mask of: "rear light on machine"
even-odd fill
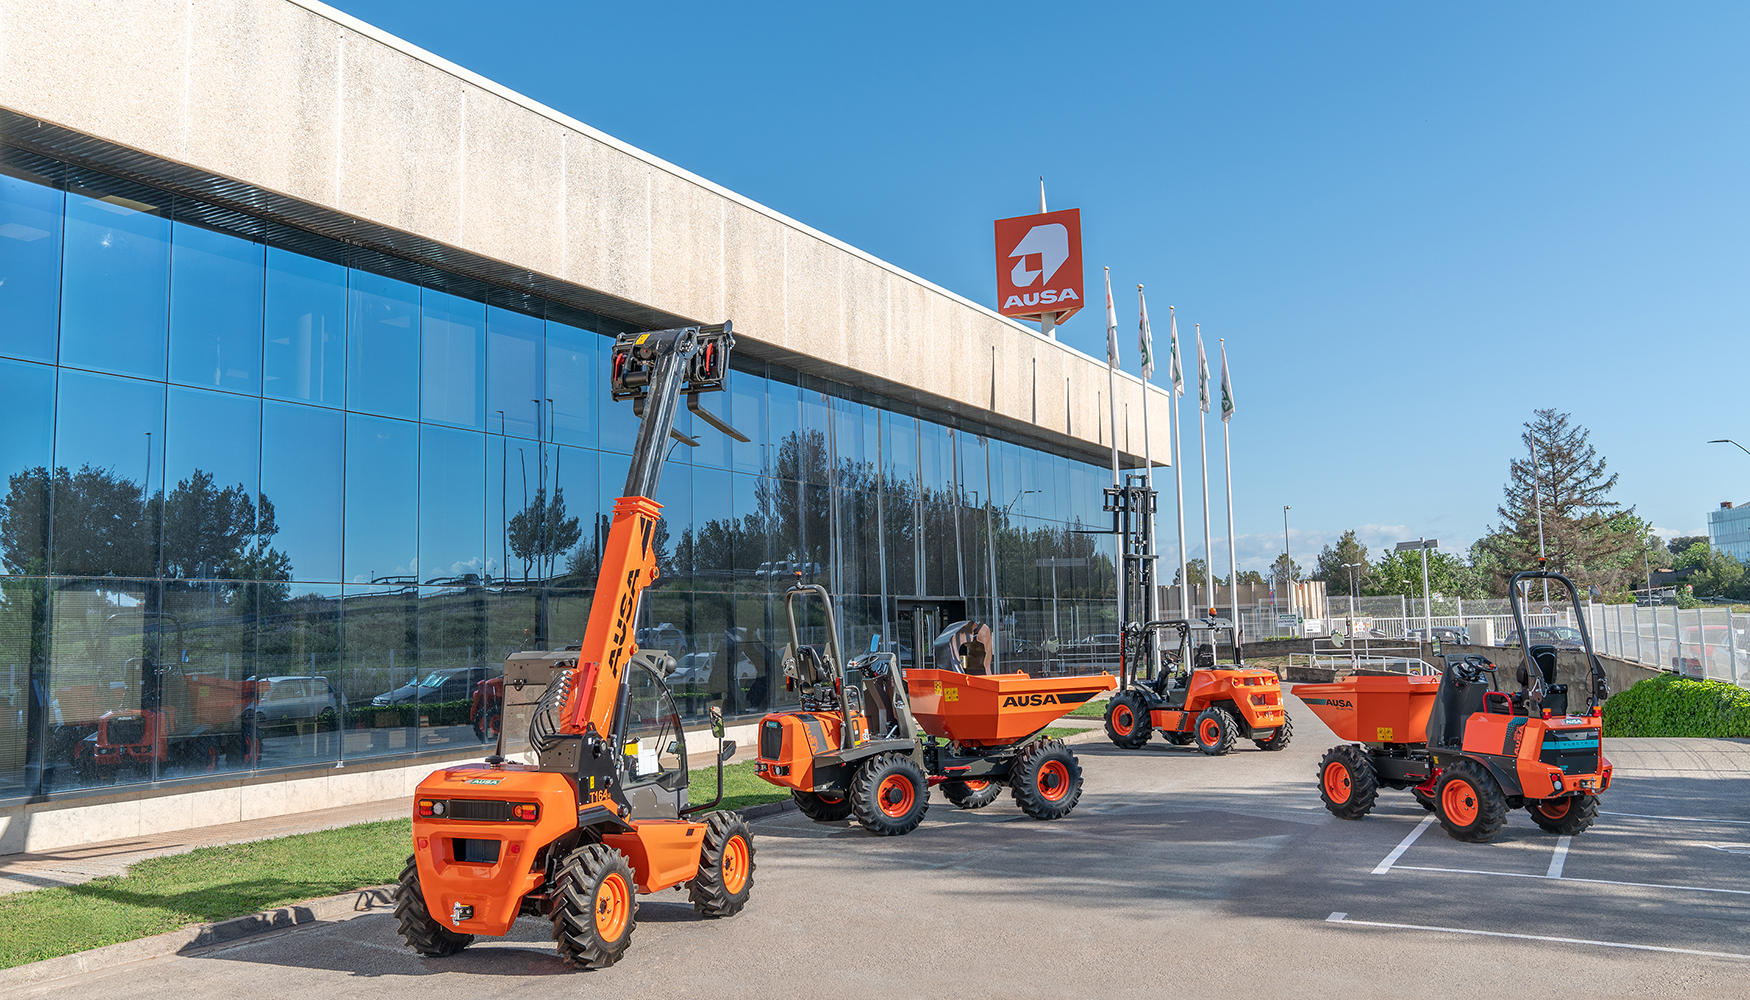
[[[537,820],[539,816],[539,805],[531,803],[515,804],[511,810],[511,815],[514,820],[532,822]]]
[[[417,805],[416,814],[421,817],[431,817],[435,815],[434,808],[436,804],[433,800],[418,800]]]

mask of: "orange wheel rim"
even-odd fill
[[[606,942],[617,941],[624,932],[629,919],[631,903],[631,892],[623,876],[618,873],[610,873],[599,886],[594,907],[594,922],[599,937]]]
[[[984,789],[988,786],[989,782],[984,780],[970,780],[962,783],[968,791],[980,791]]]
[[[915,802],[916,796],[911,781],[902,775],[895,774],[885,777],[878,787],[877,794],[878,803],[883,813],[891,818],[902,818],[909,814]]]
[[[1205,719],[1200,724],[1199,731],[1200,737],[1204,743],[1212,745],[1219,741],[1221,733],[1219,724],[1213,719]]]
[[[837,805],[845,800],[841,797],[836,797],[824,794],[818,794],[819,799],[822,803]]]
[[[749,860],[749,849],[745,839],[738,834],[730,839],[724,848],[721,865],[722,883],[725,889],[731,894],[739,894],[746,885],[750,869]]]
[[[1349,800],[1351,793],[1351,781],[1348,769],[1341,761],[1334,761],[1326,766],[1323,777],[1323,784],[1326,795],[1333,803],[1342,804]]]
[[[1036,785],[1041,796],[1050,801],[1060,801],[1069,793],[1070,787],[1069,772],[1067,767],[1062,761],[1051,760],[1044,763],[1039,770],[1036,780]]]
[[[1118,706],[1113,713],[1113,727],[1121,735],[1129,735],[1135,727],[1134,717],[1130,709],[1126,706]]]
[[[1447,818],[1457,826],[1467,826],[1473,823],[1478,816],[1479,808],[1477,792],[1466,780],[1454,779],[1448,783],[1442,795],[1442,805]]]
[[[1571,802],[1567,799],[1547,801],[1539,804],[1537,808],[1541,815],[1548,819],[1557,820],[1565,818],[1571,807]]]

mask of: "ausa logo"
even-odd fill
[[[1340,699],[1304,698],[1301,700],[1310,705],[1323,705],[1337,709],[1348,710],[1353,710],[1354,706],[1350,700]]]
[[[1092,697],[1092,693],[1069,692],[1058,694],[1009,695],[1004,697],[1001,706],[1005,708],[1016,707],[1029,707],[1060,704],[1069,705],[1084,703]]]
[[[999,311],[1004,316],[1034,316],[1055,312],[1060,323],[1080,308],[1083,300],[1081,235],[1079,209],[1054,212],[995,221],[995,241]]]

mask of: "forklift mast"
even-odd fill
[[[624,493],[615,504],[585,635],[576,655],[576,672],[567,708],[560,713],[562,733],[609,735],[626,665],[636,650],[634,630],[644,592],[658,577],[654,532],[661,507],[654,499],[671,437],[678,443],[696,447],[698,443],[675,430],[674,422],[681,395],[686,394],[690,412],[740,441],[748,440],[698,405],[699,393],[724,389],[734,344],[731,323],[618,335],[612,353],[611,396],[614,401],[631,400],[640,419]]]

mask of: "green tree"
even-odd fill
[[[1527,450],[1526,457],[1511,459],[1503,502],[1497,509],[1503,522],[1486,539],[1496,589],[1503,592],[1507,574],[1536,567],[1539,550],[1539,510],[1549,567],[1570,576],[1581,588],[1594,583],[1606,590],[1618,590],[1629,575],[1629,563],[1639,563],[1648,525],[1609,496],[1619,477],[1607,471],[1606,461],[1589,441],[1589,430],[1571,422],[1571,415],[1540,408],[1526,424],[1520,438]]]
[[[1359,542],[1356,531],[1352,529],[1344,532],[1336,544],[1325,546],[1318,555],[1312,578],[1326,582],[1327,592],[1334,594],[1350,594],[1352,585],[1351,574],[1345,564],[1360,564],[1355,576],[1361,593],[1368,593],[1368,574],[1370,570],[1367,548]]]
[[[531,567],[540,575],[550,575],[554,559],[572,548],[583,536],[578,518],[567,514],[562,488],[555,488],[551,500],[547,499],[545,488],[539,488],[526,508],[512,517],[507,527],[508,541],[512,551],[524,564],[524,578],[526,582]]]
[[[1275,582],[1278,588],[1283,588],[1288,584],[1302,579],[1302,568],[1299,563],[1292,561],[1286,552],[1277,556],[1270,568],[1270,576]]]
[[[1672,556],[1679,556],[1685,553],[1697,543],[1707,544],[1709,540],[1707,536],[1678,536],[1666,543],[1666,547]]]
[[[1403,595],[1414,598],[1422,597],[1422,566],[1421,553],[1417,551],[1388,551],[1370,570],[1367,586],[1363,593],[1370,595]],[[1480,577],[1457,555],[1437,551],[1428,551],[1428,581],[1431,592],[1446,598],[1472,598],[1484,596]]]

